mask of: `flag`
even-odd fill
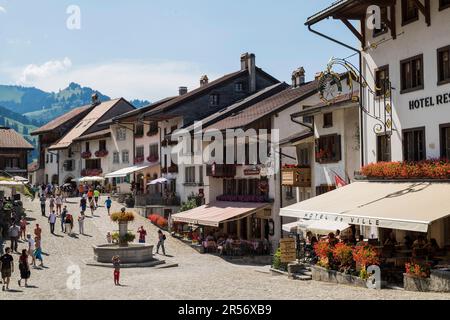
[[[339,188],[343,187],[347,185],[347,182],[336,173],[337,172],[332,171],[335,176],[335,184],[337,188]]]

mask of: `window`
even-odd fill
[[[90,144],[91,143],[87,142],[85,144],[85,151],[88,152],[90,151]]]
[[[314,123],[314,116],[304,116],[303,118],[303,122],[306,124],[310,124],[313,125]]]
[[[49,163],[49,154],[46,154],[46,163]]]
[[[235,91],[238,92],[243,92],[244,90],[244,88],[243,83],[236,83],[235,86]]]
[[[106,140],[100,140],[99,143],[99,151],[106,151]]]
[[[391,160],[391,139],[389,135],[381,135],[377,136],[377,161],[380,162],[390,162]]]
[[[153,144],[149,146],[149,156],[154,158],[157,159],[159,158],[159,145],[157,144]]]
[[[135,136],[138,137],[142,137],[144,134],[144,125],[142,124],[137,124],[135,128]]]
[[[380,67],[377,71],[376,69],[375,78],[376,92],[376,96],[382,96],[386,94],[388,92],[389,88],[389,83],[388,85],[389,77],[389,66],[387,65],[382,67]]]
[[[122,141],[126,140],[126,129],[124,128],[118,128],[116,132],[116,137],[118,141]]]
[[[87,159],[85,168],[88,170],[97,169],[101,169],[101,159]]]
[[[298,164],[301,166],[308,166],[310,165],[310,161],[309,150],[308,148],[302,148],[298,150]]]
[[[50,154],[50,163],[53,163],[53,154]]]
[[[144,158],[144,146],[137,146],[136,149],[136,158]]]
[[[425,149],[425,128],[418,128],[416,129],[409,129],[403,131],[403,145],[404,161],[418,161],[425,160],[426,156]]]
[[[120,163],[119,154],[119,152],[113,152],[113,163],[116,164]]]
[[[75,168],[75,161],[73,160],[67,160],[63,163],[63,167],[65,171],[70,172],[74,170]]]
[[[328,128],[333,127],[333,115],[330,111],[330,113],[325,113],[323,116],[323,128]]]
[[[447,8],[450,8],[450,0],[438,0],[440,1],[439,4],[439,10],[443,10]]]
[[[202,185],[203,185],[204,181],[203,176],[203,166],[199,166],[199,184]]]
[[[438,60],[438,83],[439,85],[443,84],[450,83],[450,46],[448,46],[437,50]]]
[[[17,158],[6,158],[5,161],[5,167],[8,168],[19,168],[20,160]]]
[[[125,163],[129,163],[129,151],[127,150],[123,150],[122,153],[122,162]]]
[[[156,135],[158,132],[158,122],[151,122],[149,126],[149,130],[148,134],[149,136]]]
[[[185,183],[194,183],[196,182],[195,177],[195,167],[186,167],[185,170]]]
[[[69,147],[68,150],[68,158],[71,158],[73,155],[72,149]]]
[[[374,29],[373,33],[373,37],[377,37],[383,34],[388,32],[388,28],[386,23],[387,19],[387,7],[382,7],[381,10],[381,29]]]
[[[405,93],[417,90],[423,89],[424,87],[423,74],[424,76],[423,69],[423,54],[418,56],[401,61],[401,93]]]
[[[418,20],[419,18],[419,12],[418,8],[415,3],[415,0],[402,0],[402,24],[403,26]]]
[[[210,97],[210,106],[218,106],[219,104],[219,95],[217,94],[211,94]]]
[[[283,187],[285,188],[285,198],[290,200],[294,198],[293,193],[293,187],[291,186],[287,186]]]
[[[339,162],[341,159],[341,136],[336,134],[334,135],[323,136],[316,140],[316,162],[321,163],[326,163]]]
[[[441,157],[450,160],[450,124],[440,125],[440,135],[441,153]]]

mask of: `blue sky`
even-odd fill
[[[197,87],[200,76],[206,74],[212,79],[239,69],[239,55],[244,52],[256,53],[257,65],[281,80],[289,83],[291,72],[300,66],[305,68],[309,80],[317,72],[323,70],[330,57],[345,57],[353,53],[307,31],[304,23],[307,17],[330,4],[332,0],[164,0],[57,0],[0,0],[0,83],[26,85],[54,91],[65,87],[72,81],[95,88],[110,96],[156,100],[176,93],[179,86]],[[345,27],[334,21],[321,22],[318,28],[328,34],[344,40],[355,45],[356,41]],[[65,24],[70,15],[65,12],[69,5],[77,5],[81,11],[81,30],[69,30]]]

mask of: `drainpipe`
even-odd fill
[[[363,114],[363,89],[360,83],[359,87],[360,93],[359,103],[360,127],[360,141],[361,155],[360,153],[361,161],[361,167],[365,165],[364,146],[364,136],[363,119],[364,121]],[[331,37],[312,29],[311,25],[308,26],[309,31],[317,35],[344,47],[355,52],[359,55],[359,69],[360,75],[362,72],[362,54],[360,50],[342,42],[338,40],[331,38]]]

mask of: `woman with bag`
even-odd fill
[[[20,257],[19,260],[20,280],[19,278],[18,283],[19,287],[21,287],[21,281],[25,279],[25,287],[29,287],[27,282],[30,277],[31,274],[28,259],[27,249],[23,249]]]

